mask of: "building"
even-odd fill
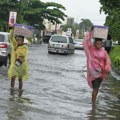
[[[74,21],[74,18],[72,17],[68,17],[67,20],[67,25],[73,25]]]

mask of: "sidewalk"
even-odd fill
[[[116,69],[112,64],[112,69],[114,69],[116,73],[118,73],[120,76],[120,70]]]
[[[112,64],[111,68],[112,67],[111,73],[113,77],[117,79],[118,80],[120,80],[120,70],[116,69]]]

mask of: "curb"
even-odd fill
[[[111,65],[112,69],[119,75],[120,75],[120,70],[117,69],[117,67],[116,69],[114,65]]]

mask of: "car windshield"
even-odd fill
[[[67,38],[63,36],[53,36],[51,40],[53,42],[63,43],[67,43]]]
[[[82,39],[74,39],[74,42],[82,42],[84,40]]]
[[[0,42],[4,42],[5,36],[1,34],[0,35]]]

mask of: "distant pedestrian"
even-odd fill
[[[91,42],[92,34],[92,32],[89,32],[86,36],[83,42],[84,51],[85,51],[87,58],[87,79],[89,86],[93,89],[92,94],[92,103],[94,104],[96,103],[96,99],[98,92],[100,86],[103,81],[104,79],[105,81],[106,76],[109,72],[111,68],[111,63],[109,57],[107,53],[102,47],[102,39],[98,38],[95,38],[95,39],[94,43]]]
[[[11,60],[11,64],[9,69],[8,74],[9,79],[11,79],[11,92],[15,91],[14,90],[15,83],[15,79],[18,78],[19,82],[19,89],[21,92],[23,84],[23,78],[25,81],[28,77],[28,66],[27,62],[26,57],[28,53],[28,49],[27,48],[25,44],[24,46],[24,37],[22,36],[18,36],[17,42],[16,40],[13,34],[14,34],[14,30],[11,30],[10,33],[10,40],[12,47]]]
[[[107,37],[107,41],[106,39],[104,45],[106,52],[107,50],[108,55],[110,53],[112,46],[112,44],[111,35],[108,35]]]

